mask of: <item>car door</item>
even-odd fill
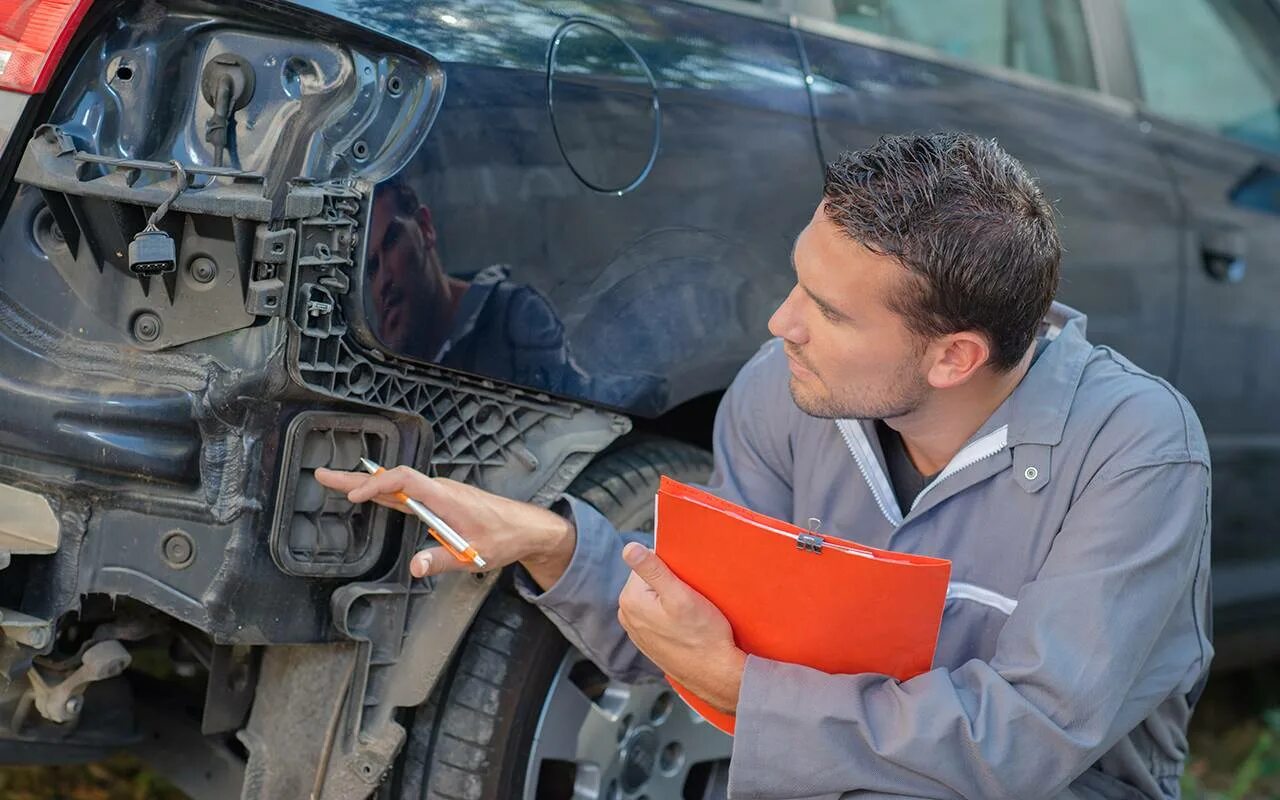
[[[1096,68],[1091,42],[1100,42],[1079,0],[955,0],[943,4],[913,0],[806,0],[795,7],[812,77],[817,130],[825,159],[890,133],[958,128],[994,138],[1033,172],[1057,210],[1066,252],[1059,298],[1089,314],[1090,339],[1115,346],[1146,369],[1167,375],[1173,364],[1179,278],[1178,204],[1166,170],[1141,132],[1131,104],[1105,94],[1106,70]]]
[[[1280,15],[1275,4],[1253,0],[1126,0],[1125,6],[1151,139],[1165,156],[1185,205],[1187,218],[1185,315],[1175,376],[1178,387],[1190,398],[1209,436],[1213,460],[1215,589],[1219,637],[1246,626],[1260,631],[1259,620],[1275,612],[1280,583],[1280,540],[1275,531],[1280,505],[1280,415],[1275,411],[1280,400],[1280,318],[1274,310],[1280,287]]]

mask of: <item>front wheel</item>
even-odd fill
[[[460,648],[455,669],[431,701],[417,711],[402,760],[400,797],[429,800],[720,800],[726,796],[727,770],[732,740],[697,715],[663,682],[628,685],[611,680],[566,641],[541,612],[501,588],[490,596]],[[711,471],[711,455],[693,446],[664,439],[644,439],[606,453],[583,472],[568,491],[595,506],[622,530],[652,530],[654,497],[662,474],[687,482],[705,482]]]

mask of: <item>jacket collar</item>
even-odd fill
[[[1050,339],[1050,343],[1036,360],[1015,389],[978,432],[980,436],[1003,425],[1008,425],[1008,446],[1013,447],[1024,444],[1055,446],[1061,442],[1069,413],[1075,399],[1085,366],[1093,349],[1085,334],[1087,319],[1084,314],[1063,304],[1054,302],[1042,325],[1042,336]]]

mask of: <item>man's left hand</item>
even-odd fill
[[[707,599],[676,577],[656,554],[642,545],[632,542],[623,549],[623,558],[633,571],[619,597],[619,621],[637,647],[670,677],[719,710],[732,714],[736,709],[747,654],[735,645],[731,628],[725,616]]]

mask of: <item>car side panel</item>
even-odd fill
[[[380,270],[394,264],[394,280],[365,273],[364,335],[413,358],[650,416],[694,397],[721,389],[766,336],[767,317],[792,285],[788,249],[821,193],[821,165],[814,140],[804,75],[794,34],[785,25],[683,3],[596,2],[572,5],[572,13],[624,41],[596,53],[585,39],[565,69],[579,90],[559,93],[554,122],[548,102],[548,50],[557,30],[569,20],[568,6],[507,0],[485,4],[482,13],[464,2],[410,8],[405,2],[332,2],[321,8],[398,37],[441,60],[448,78],[443,107],[426,141],[404,169],[377,189],[369,250]],[[639,184],[627,191],[599,192],[581,181],[561,150],[570,150],[579,173],[625,165],[648,135],[645,118],[618,105],[645,86],[628,78],[628,46],[651,72],[661,117],[656,159]],[[453,315],[447,334],[423,332],[441,315]],[[397,230],[392,247],[379,232]]]

